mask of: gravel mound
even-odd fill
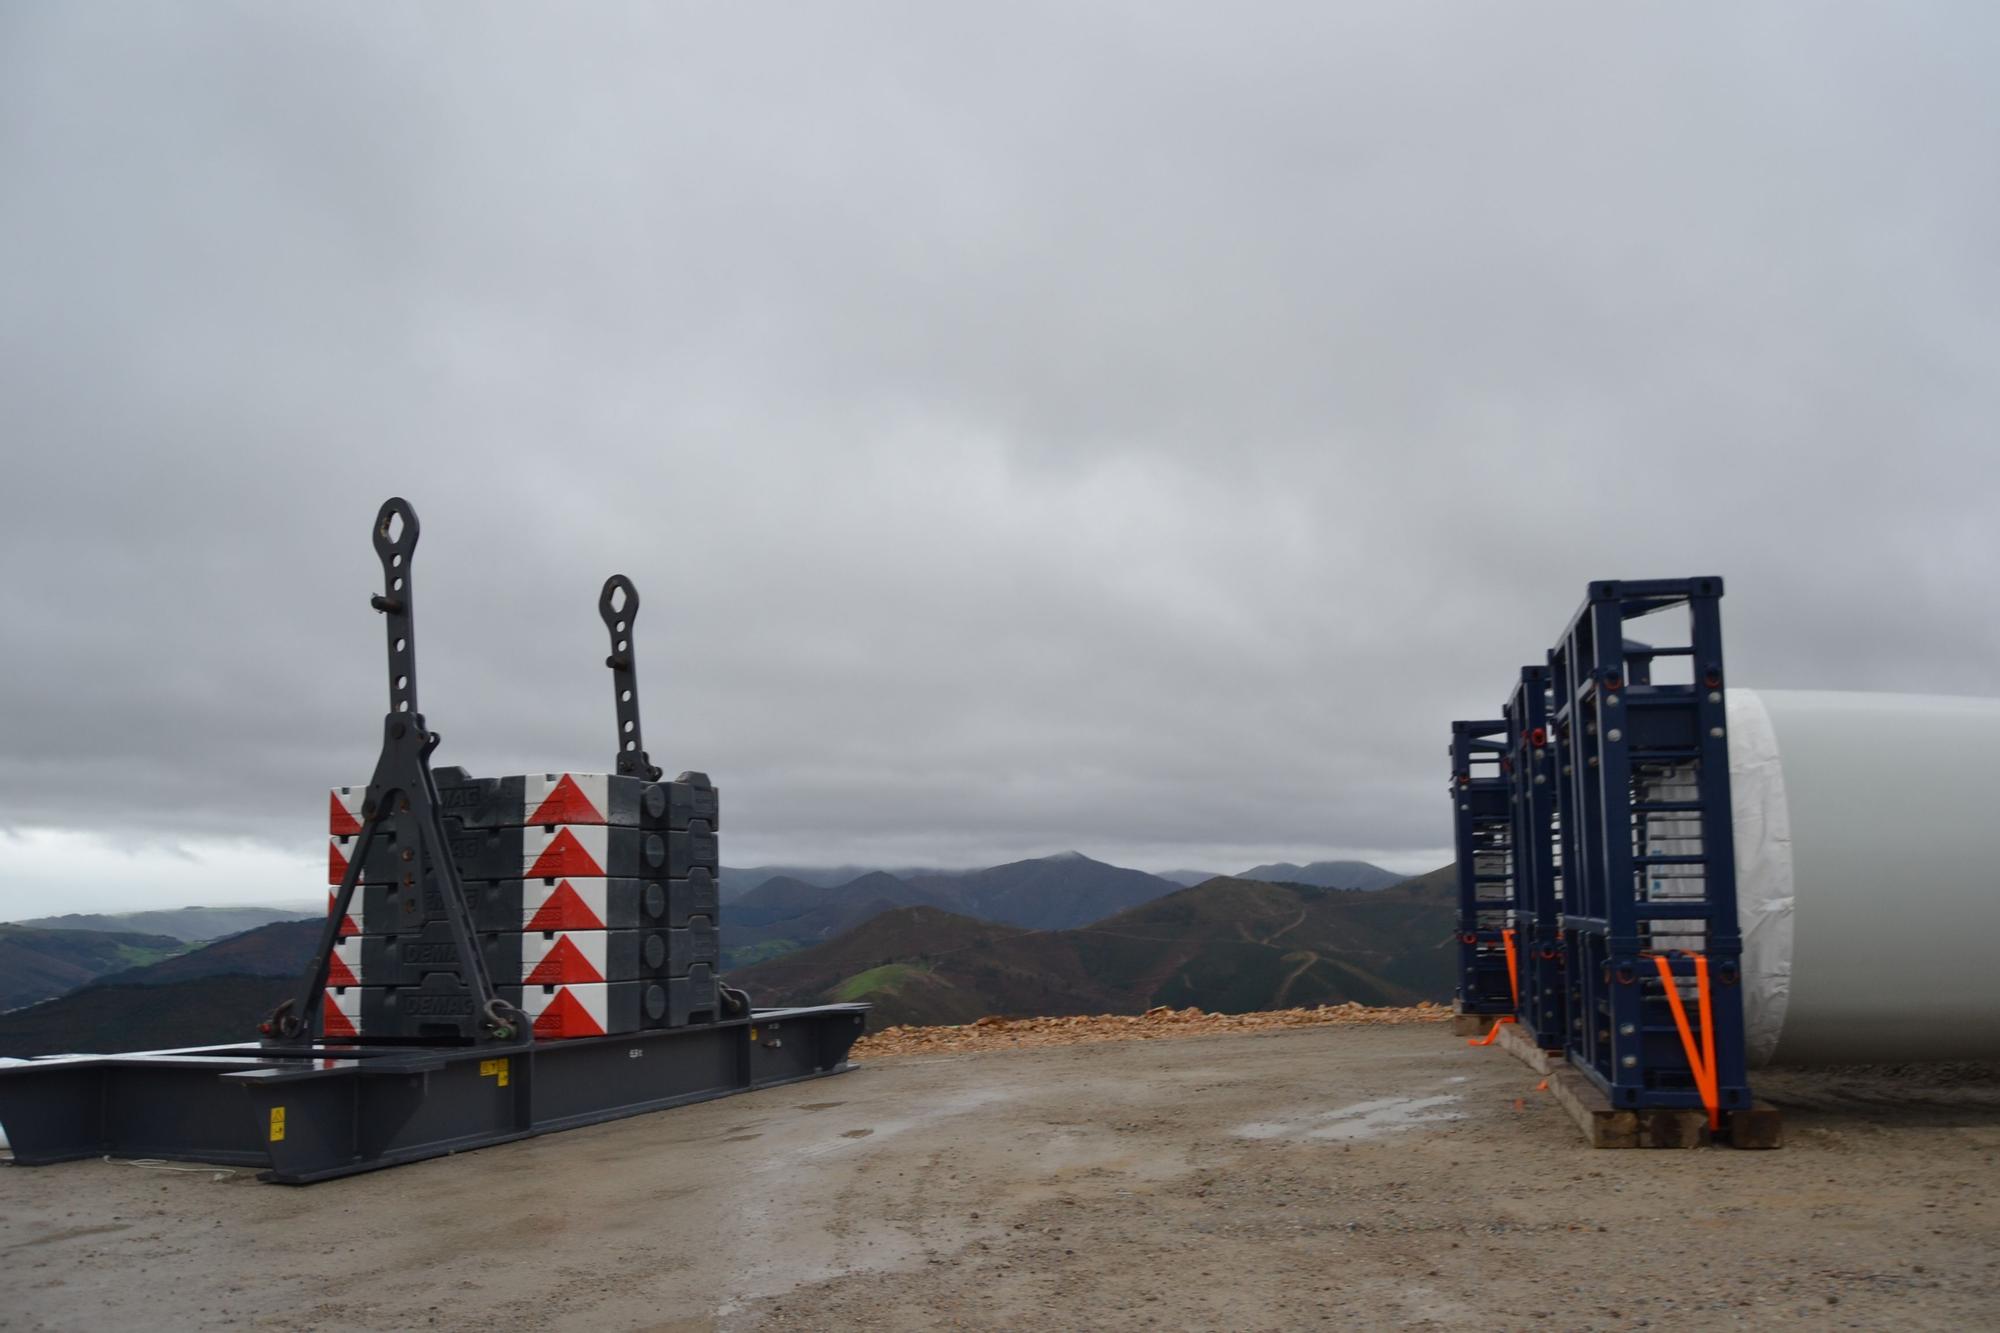
[[[879,1059],[918,1054],[936,1054],[1055,1047],[1095,1042],[1153,1040],[1316,1026],[1349,1026],[1447,1022],[1453,1014],[1449,1006],[1425,1002],[1413,1007],[1373,1007],[1353,1003],[1236,1014],[1209,1013],[1193,1007],[1177,1010],[1162,1005],[1139,1015],[1008,1018],[989,1016],[961,1026],[895,1026],[865,1035],[852,1049],[855,1059]]]

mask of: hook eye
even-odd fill
[[[620,621],[625,622],[625,628],[635,619],[639,604],[639,594],[633,582],[624,574],[615,574],[606,580],[600,595],[600,614],[605,623],[617,633],[621,631]]]
[[[402,497],[392,497],[383,503],[376,518],[373,539],[378,554],[386,563],[399,554],[405,558],[405,562],[417,543],[420,528],[414,508]]]

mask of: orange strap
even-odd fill
[[[1519,1004],[1515,931],[1507,927],[1502,932],[1507,961],[1507,973],[1512,999],[1517,1012]],[[1492,1028],[1483,1039],[1466,1039],[1469,1046],[1489,1046],[1496,1041],[1501,1025],[1517,1021],[1512,1015],[1497,1018]]]
[[[1708,1116],[1712,1132],[1720,1129],[1719,1086],[1707,961],[1705,955],[1694,954],[1701,1042],[1697,1045],[1667,957],[1655,954],[1655,959],[1692,1074]]]

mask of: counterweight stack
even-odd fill
[[[640,598],[630,578],[614,575],[600,592],[618,724],[613,773],[554,771],[490,778],[429,764],[441,740],[418,707],[412,566],[419,522],[405,500],[387,501],[372,534],[386,587],[370,604],[385,617],[390,693],[379,760],[366,786],[334,788],[329,799],[329,914],[297,992],[260,1024],[262,1044],[41,1061],[0,1069],[0,1121],[22,1166],[107,1153],[265,1166],[270,1181],[303,1183],[844,1070],[868,1005],[762,1010],[719,979],[718,790],[700,771],[667,782],[646,751],[640,725],[633,632]]]

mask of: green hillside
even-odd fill
[[[104,975],[159,962],[184,950],[187,946],[175,937],[154,934],[92,930],[46,929],[0,924],[0,1012],[15,1009],[68,993]]]
[[[0,1016],[0,1056],[131,1051],[256,1040],[255,1024],[297,985],[296,979],[242,976],[211,976],[154,986],[92,986],[48,1002]]]
[[[1449,999],[1454,980],[1452,884],[1448,868],[1383,890],[1365,892],[1216,878],[1084,927],[1057,931],[1018,930],[924,906],[884,912],[832,941],[731,974],[762,1005],[863,999],[877,1005],[876,1024],[962,1022],[979,1016],[1141,1011],[1160,1004],[1234,1012],[1331,1003],[1399,1004]]]

